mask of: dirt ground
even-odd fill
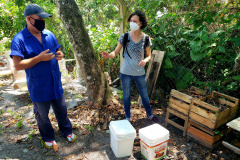
[[[73,126],[73,131],[77,136],[75,143],[68,143],[66,138],[62,137],[58,129],[58,126],[52,110],[49,115],[55,131],[55,140],[59,147],[59,151],[55,152],[51,149],[46,148],[41,144],[40,136],[33,113],[33,106],[31,101],[27,92],[20,92],[19,90],[13,89],[11,77],[0,77],[0,159],[42,160],[53,160],[57,159],[76,160],[113,160],[117,159],[112,151],[110,147],[110,139],[109,128],[103,128],[105,122],[101,120],[101,116],[97,115],[99,106],[91,106],[86,99],[86,89],[83,84],[78,81],[74,81],[64,84],[64,93],[68,107],[68,114]],[[193,140],[188,141],[187,139],[182,136],[182,132],[169,124],[167,128],[170,132],[170,138],[168,142],[168,150],[166,159],[199,160],[239,160],[240,156],[234,153],[226,148],[221,146],[211,152],[210,150],[202,146]],[[150,120],[146,118],[144,108],[140,108],[133,104],[131,111],[132,113],[132,119],[131,123],[138,133],[139,129],[153,124]],[[118,107],[109,105],[111,106],[107,106],[108,113],[110,110],[111,116],[107,117],[108,123],[112,120],[125,119],[123,108],[122,106]],[[160,120],[159,124],[163,126],[166,113],[166,106],[158,103],[152,103],[152,108],[153,112]],[[120,160],[142,160],[138,135],[134,142],[133,152],[132,156],[118,159]]]

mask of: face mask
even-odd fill
[[[134,22],[130,22],[130,27],[131,31],[135,31],[139,29],[139,25],[138,24]]]
[[[44,20],[40,20],[32,18],[36,21],[35,22],[34,25],[30,22],[37,30],[42,31],[44,30],[45,26],[45,21]],[[29,17],[33,18],[31,16]]]

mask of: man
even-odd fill
[[[54,112],[57,120],[59,128],[63,136],[67,137],[68,141],[72,142],[75,141],[76,137],[72,132],[72,126],[68,118],[67,113],[67,108],[63,94],[61,79],[61,74],[59,69],[58,60],[61,60],[63,57],[63,53],[59,50],[60,46],[57,41],[53,33],[48,30],[44,29],[45,25],[44,18],[53,16],[47,13],[38,5],[34,4],[29,4],[25,9],[24,14],[27,24],[24,29],[15,35],[12,41],[11,46],[11,52],[10,56],[12,57],[14,64],[15,70],[25,70],[26,74],[28,90],[32,101],[34,105],[33,109],[42,140],[47,148],[53,148],[55,149],[57,145],[54,139],[54,131],[52,127],[51,123],[48,117],[50,106],[52,106]]]

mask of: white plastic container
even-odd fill
[[[128,120],[119,120],[115,121],[111,121],[109,126],[110,130],[111,147],[116,157],[119,158],[128,156],[132,155],[132,152],[134,140],[136,136],[136,131],[133,126],[132,126]]]
[[[158,160],[163,159],[166,155],[168,139],[169,139],[169,131],[160,125],[158,124],[155,124],[148,126],[139,130],[139,134],[141,149],[141,153],[144,159],[149,160]]]

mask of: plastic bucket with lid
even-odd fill
[[[160,125],[159,124],[155,124],[148,126],[139,130],[139,134],[141,150],[142,157],[148,160],[156,160],[163,159],[166,155],[167,148],[167,144],[169,137],[169,131]]]
[[[132,126],[128,120],[118,120],[116,121],[111,121],[109,126],[110,130],[110,139],[111,147],[116,157],[119,158],[128,156],[132,155],[132,152],[134,140],[136,136],[136,131],[133,126]]]

